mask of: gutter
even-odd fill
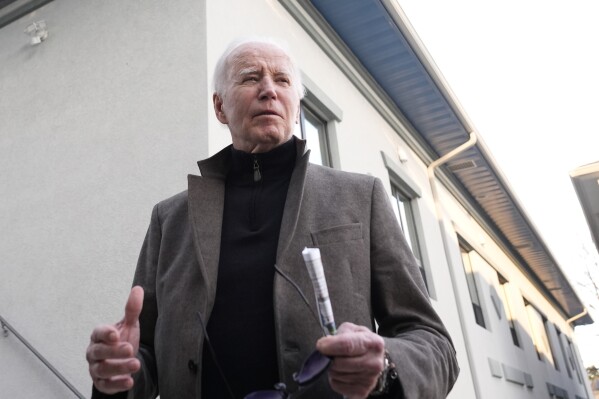
[[[451,254],[449,250],[449,243],[445,228],[443,213],[436,186],[435,172],[438,167],[447,162],[457,155],[473,146],[477,143],[477,135],[472,131],[468,140],[456,148],[441,157],[430,163],[427,169],[428,177],[430,185],[441,232],[442,241],[446,260],[448,264],[453,292],[455,297],[462,334],[465,342],[465,346],[473,382],[473,386],[476,398],[483,398],[479,384],[478,372],[475,366],[473,350],[470,346],[471,342],[468,327],[465,322],[464,308],[459,294],[458,296],[456,269],[451,261]]]

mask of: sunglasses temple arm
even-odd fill
[[[225,375],[217,359],[216,354],[212,345],[202,316],[200,312],[197,312],[198,316],[204,335],[207,344],[215,364],[222,379],[223,380],[230,395],[231,399],[235,399],[235,395],[234,395]]]
[[[278,273],[294,287],[301,297],[303,301],[306,305],[312,314],[315,320],[317,320],[319,325],[322,329],[325,336],[329,334],[326,329],[320,322],[320,319],[310,305],[307,299],[299,286],[284,272],[275,264],[274,267],[276,272]]]

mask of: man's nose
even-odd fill
[[[273,79],[267,76],[261,80],[260,85],[260,89],[259,98],[262,100],[273,99],[277,99],[277,92],[275,83]]]

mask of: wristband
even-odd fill
[[[384,369],[380,372],[379,378],[375,387],[370,394],[371,397],[379,396],[387,393],[391,384],[398,376],[395,364],[391,360],[389,354],[387,350],[385,350],[384,355]]]

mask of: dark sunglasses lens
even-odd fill
[[[265,390],[263,391],[255,391],[244,397],[244,399],[284,399],[287,397],[285,393],[285,392],[274,390]]]
[[[301,386],[308,384],[312,382],[320,376],[328,367],[331,361],[329,357],[322,355],[319,351],[315,350],[305,361],[300,371],[294,374],[293,378],[296,383]]]

